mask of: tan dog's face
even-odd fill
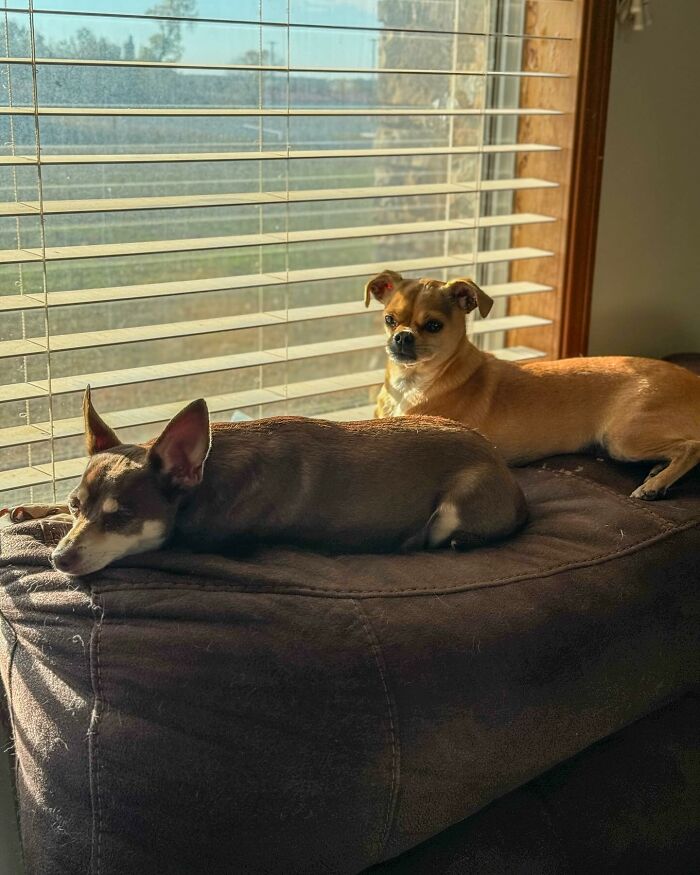
[[[370,280],[365,287],[365,305],[373,297],[383,304],[385,329],[387,336],[386,350],[392,361],[407,369],[430,363],[438,364],[451,356],[465,337],[465,315],[477,308],[484,317],[490,310],[493,302],[471,279],[459,279],[448,282],[426,278],[405,280],[400,274],[387,270]]]

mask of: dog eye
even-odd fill
[[[431,333],[436,333],[440,331],[443,327],[442,323],[436,320],[429,320],[424,327],[425,330]]]
[[[118,510],[103,517],[103,524],[105,528],[109,529],[117,527],[117,528],[131,521],[134,515],[130,510],[120,506]]]
[[[392,328],[396,326],[397,322],[393,316],[389,315],[388,315],[386,316],[385,317],[385,322],[388,326]]]

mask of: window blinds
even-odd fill
[[[529,160],[545,170],[566,151],[576,17],[575,0],[255,0],[109,0],[17,0],[0,8],[0,71],[5,105],[0,124],[0,505],[62,496],[84,468],[80,395],[90,382],[99,411],[128,440],[145,440],[186,402],[203,394],[218,419],[290,413],[341,419],[368,417],[384,370],[383,334],[377,310],[366,312],[361,300],[364,281],[387,266],[408,275],[474,276],[498,303],[493,315],[470,326],[476,342],[508,360],[521,361],[543,354],[536,347],[508,345],[508,331],[545,327],[552,320],[524,312],[509,315],[509,299],[553,290],[539,279],[538,265],[558,255],[554,247],[515,244],[513,230],[562,222],[561,174],[528,173]],[[550,70],[530,69],[528,48],[541,40],[562,48]],[[541,80],[538,106],[524,100],[523,81]],[[543,209],[522,211],[524,194]]]

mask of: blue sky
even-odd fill
[[[295,0],[289,0],[290,18],[295,21],[320,21],[351,25],[371,25],[376,22],[376,12],[377,0]],[[34,0],[35,10],[61,10],[77,12],[142,14],[159,0]],[[259,0],[197,0],[199,18],[240,19],[254,21],[259,21]],[[263,21],[286,21],[288,0],[262,0]]]
[[[231,63],[249,51],[258,52],[261,36],[258,0],[197,0],[198,18],[203,19],[234,18],[251,23],[238,25],[202,22],[185,27],[183,60],[195,63]],[[139,19],[69,15],[41,15],[40,10],[66,10],[76,12],[142,14],[154,4],[155,0],[36,0],[35,6],[38,31],[51,41],[67,39],[80,28],[86,27],[109,40],[122,43],[131,35],[137,46],[145,42],[154,30],[154,25]],[[290,40],[292,64],[327,65],[365,67],[375,64],[376,34],[359,31],[325,32],[300,28],[292,29]],[[330,0],[290,0],[290,17],[293,22],[301,24],[313,22],[351,27],[377,27],[378,23],[376,10],[377,0],[345,0],[341,3]],[[265,51],[273,50],[276,63],[286,64],[287,36],[286,27],[276,27],[273,23],[287,21],[287,0],[262,0],[262,43]]]

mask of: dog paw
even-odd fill
[[[63,506],[34,504],[35,505],[22,505],[0,510],[0,516],[7,514],[12,523],[18,523],[34,519],[41,519],[50,516],[63,515],[68,513],[68,508]]]
[[[0,510],[0,516],[7,515],[11,523],[18,523],[30,519],[30,516],[23,507],[15,507],[11,508],[4,508]]]
[[[657,500],[661,498],[665,495],[666,490],[658,490],[644,486],[646,485],[644,483],[631,493],[630,497],[642,500],[651,501]]]

